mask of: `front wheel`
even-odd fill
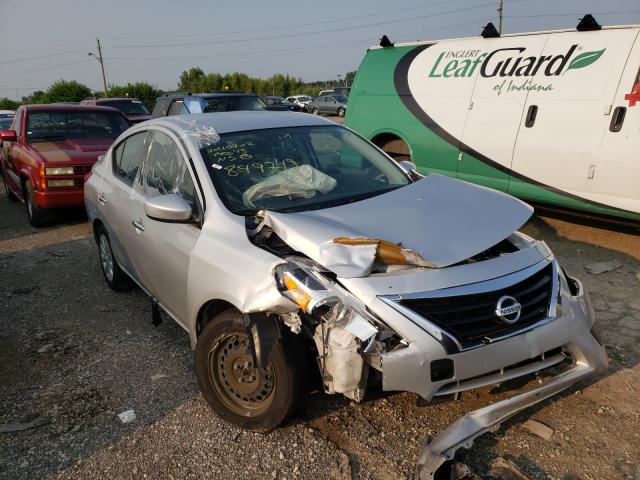
[[[47,209],[42,208],[37,205],[35,201],[35,197],[33,187],[30,181],[26,179],[24,191],[24,197],[28,218],[31,225],[37,228],[46,226],[50,218],[50,214]]]
[[[315,115],[319,115],[319,109],[315,107],[312,110],[312,114]]]
[[[337,111],[337,115],[340,117],[344,117],[345,115],[345,109],[341,107]]]
[[[290,351],[286,338],[279,340],[270,352],[265,367],[261,369],[254,367],[248,337],[243,327],[243,318],[241,313],[235,310],[227,310],[210,320],[198,339],[195,355],[195,367],[199,387],[210,406],[221,418],[246,430],[260,432],[267,432],[281,425],[293,410],[297,399],[300,386],[298,371],[299,358],[288,358],[285,354],[285,350]]]

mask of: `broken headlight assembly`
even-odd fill
[[[408,344],[382,321],[369,312],[363,304],[335,281],[331,279],[321,267],[308,259],[288,257],[288,263],[277,266],[275,274],[278,286],[283,295],[299,306],[299,310],[281,316],[283,322],[289,326],[295,334],[303,330],[313,338],[318,351],[318,361],[325,389],[329,393],[342,393],[349,398],[359,401],[363,398],[366,388],[369,365],[376,367],[378,362],[371,359],[382,353]]]

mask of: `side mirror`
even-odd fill
[[[412,162],[407,160],[403,160],[398,162],[402,169],[408,174],[414,171],[416,171],[416,165]]]
[[[147,199],[144,203],[145,212],[148,217],[155,220],[163,222],[168,222],[187,223],[192,220],[193,215],[191,206],[178,194],[168,194],[154,197]]]
[[[17,139],[17,135],[15,131],[13,130],[7,129],[9,130],[0,130],[0,142],[6,141],[15,142]]]

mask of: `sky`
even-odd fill
[[[106,0],[0,0],[0,96],[18,99],[36,90],[46,90],[56,79],[76,80],[96,90],[103,88],[99,63],[87,52],[97,53],[96,38],[100,38],[109,85],[145,81],[165,90],[175,89],[181,72],[196,65],[206,72],[228,73],[237,71],[266,78],[274,73],[287,73],[307,81],[335,79],[349,71],[356,70],[367,48],[377,43],[384,33],[395,42],[477,36],[489,20],[497,24],[499,0],[396,0],[389,2],[366,0],[239,0],[223,2],[211,0]],[[523,32],[575,27],[584,13],[592,13],[601,25],[640,24],[640,0],[504,0],[504,33]]]

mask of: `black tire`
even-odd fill
[[[2,180],[3,184],[7,197],[10,201],[15,202],[18,200],[17,196],[9,189],[5,178],[5,171],[0,166],[0,175],[2,176]]]
[[[121,291],[130,288],[132,284],[131,280],[123,270],[119,266],[112,251],[110,241],[107,233],[104,227],[100,226],[97,231],[96,238],[100,259],[101,268],[105,281],[110,288],[115,291]]]
[[[46,209],[38,206],[35,202],[33,187],[30,180],[26,179],[24,187],[24,200],[29,221],[32,226],[38,228],[46,226],[50,220],[50,212]]]
[[[200,390],[211,408],[224,420],[246,430],[265,433],[272,430],[282,424],[294,410],[302,387],[300,375],[303,355],[299,355],[296,343],[298,339],[285,336],[272,347],[265,369],[253,368],[248,342],[248,338],[242,325],[243,319],[240,312],[232,309],[219,314],[209,321],[198,339],[195,352],[195,365],[197,378]]]
[[[319,115],[319,109],[316,107],[314,107],[311,112],[314,115]]]
[[[337,115],[340,117],[344,117],[345,115],[345,109],[341,107],[337,109]]]

